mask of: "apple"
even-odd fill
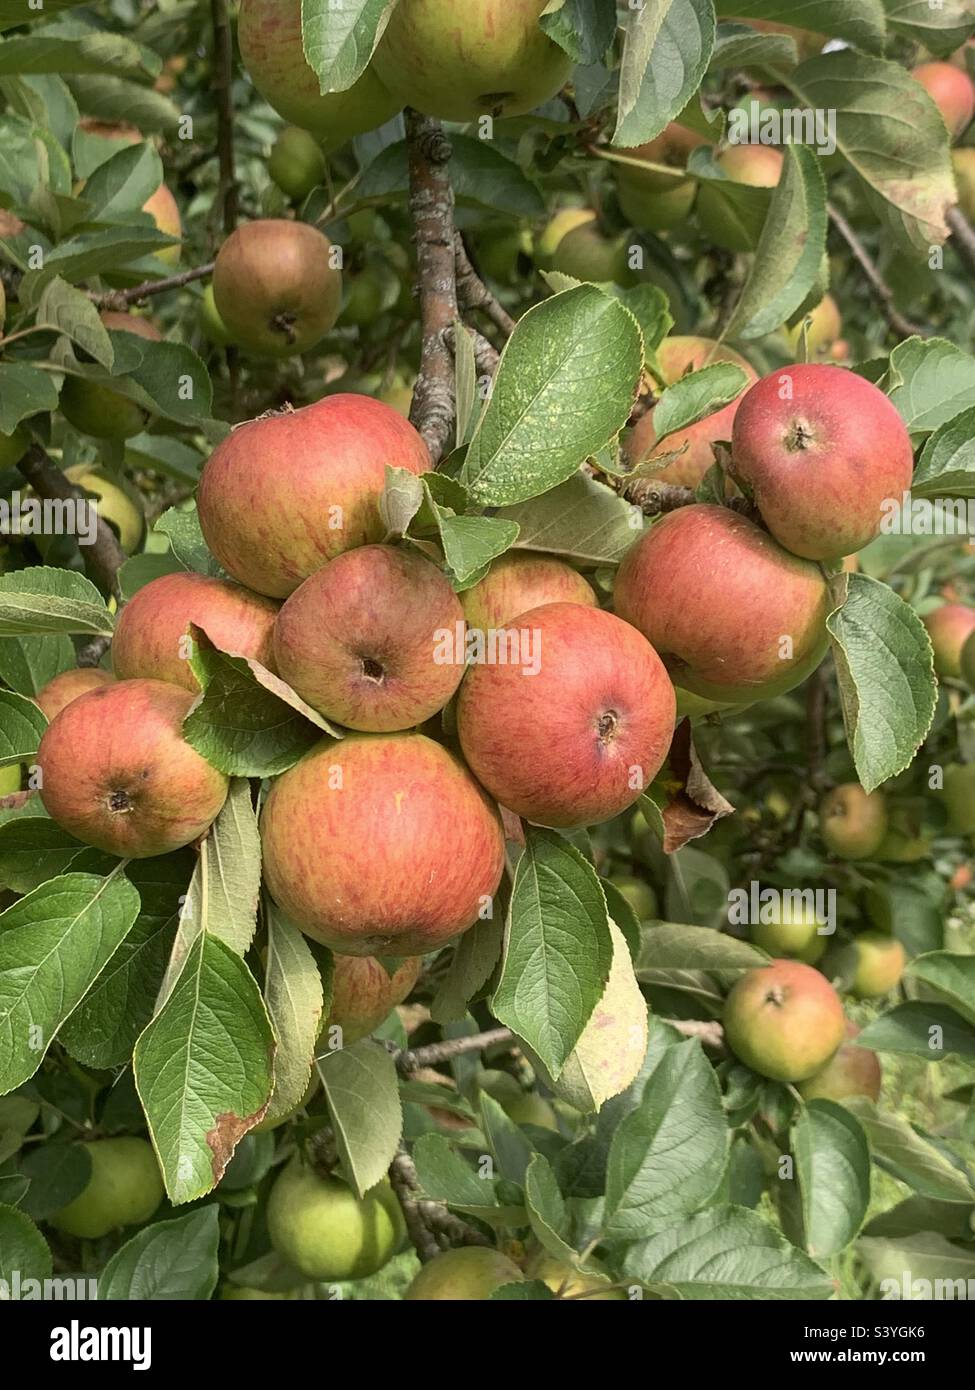
[[[762,379],[745,394],[734,421],[731,470],[737,482],[752,495],[771,534],[788,550],[810,560],[835,560],[859,551],[879,534],[885,502],[900,501],[910,487],[913,473],[913,451],[909,432],[898,410],[876,386],[856,374],[833,365],[807,364],[787,367]]]
[[[939,676],[959,680],[962,675],[962,652],[969,638],[975,631],[975,607],[957,603],[946,603],[924,616],[923,620],[934,651],[934,667]]]
[[[629,264],[629,233],[611,237],[603,232],[593,218],[576,225],[560,239],[551,259],[552,270],[581,281],[599,283],[613,282],[622,286],[632,285],[636,278]]]
[[[22,777],[21,766],[18,762],[0,767],[0,797],[4,797],[18,793],[21,789]]]
[[[820,1099],[838,1101],[857,1096],[866,1096],[875,1102],[879,1100],[882,1078],[880,1062],[874,1052],[855,1043],[860,1030],[854,1023],[846,1021],[846,1039],[834,1056],[821,1071],[799,1085],[798,1090],[805,1100]]]
[[[813,966],[827,950],[828,934],[819,932],[820,923],[814,910],[801,903],[795,906],[791,901],[780,902],[777,911],[767,913],[771,920],[753,923],[751,930],[752,941],[771,956],[781,959],[794,959]]]
[[[667,755],[677,714],[673,687],[655,650],[633,628],[599,609],[571,603],[553,603],[523,613],[511,635],[520,634],[520,659],[472,664],[461,686],[457,709],[457,730],[464,756],[477,778],[500,804],[531,822],[561,828],[590,825],[611,819],[634,803],[655,778]]]
[[[273,643],[278,672],[313,708],[347,727],[365,732],[394,732],[421,724],[447,705],[464,675],[464,652],[445,660],[440,650],[444,633],[453,641],[458,630],[463,634],[464,614],[459,598],[439,568],[421,555],[403,548],[375,544],[346,552],[309,577],[286,601],[274,625]]]
[[[732,182],[756,187],[773,188],[780,182],[785,158],[780,151],[768,145],[730,145],[716,156],[716,163]],[[721,247],[742,252],[752,249],[749,239],[729,214],[726,198],[713,181],[702,181],[698,192],[696,214],[699,227],[707,240]]]
[[[645,880],[629,875],[616,875],[609,880],[619,890],[640,921],[659,919],[659,902],[656,892]]]
[[[331,1028],[341,1028],[341,1046],[346,1047],[371,1034],[411,992],[422,970],[422,957],[409,957],[390,975],[383,963],[375,957],[336,955],[334,959],[331,1009],[322,1030],[330,1045],[332,1041]]]
[[[121,680],[143,677],[169,682],[196,693],[201,689],[189,661],[191,653],[187,632],[191,623],[201,628],[220,650],[256,660],[267,669],[276,670],[273,653],[273,631],[279,605],[266,597],[251,592],[234,583],[189,572],[178,572],[161,576],[141,587],[123,607],[116,626],[111,649],[114,674]]]
[[[44,685],[35,697],[35,702],[45,715],[49,723],[67,706],[82,695],[102,686],[112,684],[115,678],[108,672],[97,668],[78,668],[62,672]]]
[[[923,86],[937,106],[953,140],[962,135],[975,114],[975,87],[967,73],[947,62],[934,61],[921,64],[913,69],[911,75]]]
[[[486,632],[504,627],[529,610],[549,603],[568,602],[593,607],[598,606],[597,596],[588,581],[564,561],[524,551],[509,551],[493,562],[485,577],[461,595],[464,614],[470,627]]]
[[[242,224],[222,244],[215,260],[212,283],[216,308],[234,341],[246,350],[262,356],[285,358],[308,351],[318,343],[337,321],[342,298],[342,274],[334,263],[332,242],[314,227],[306,223],[270,218]]]
[[[944,769],[941,797],[947,813],[947,828],[952,834],[967,835],[975,834],[975,764],[951,764]]]
[[[116,1137],[90,1141],[84,1145],[91,1161],[91,1175],[87,1185],[79,1195],[48,1219],[55,1228],[71,1236],[97,1240],[120,1227],[144,1224],[155,1213],[165,1193],[157,1161],[151,1145],[144,1139],[136,1137]]]
[[[200,306],[200,328],[208,340],[217,347],[226,347],[233,345],[233,340],[224,323],[216,306],[212,283],[208,283],[204,290]]]
[[[370,131],[388,122],[399,110],[401,105],[384,87],[371,63],[352,86],[343,92],[321,94],[318,77],[303,53],[301,25],[301,0],[242,0],[238,18],[238,38],[243,64],[261,95],[284,119],[336,147],[354,135]]]
[[[928,857],[930,850],[929,840],[923,835],[920,818],[910,807],[903,805],[888,807],[888,830],[874,856],[880,862],[913,863]]]
[[[163,182],[144,204],[142,210],[150,215],[158,230],[173,237],[182,237],[182,224],[178,205],[174,196],[168,187]],[[156,258],[169,265],[175,265],[179,262],[182,246],[174,244],[154,251]]]
[[[423,735],[352,735],[339,742],[327,738],[273,783],[264,806],[261,829],[266,884],[281,908],[305,933],[345,955],[423,955],[468,929],[482,915],[488,915],[504,867],[504,839],[498,815],[468,771],[444,748]]]
[[[642,632],[662,657],[676,685],[706,699],[729,704],[750,704],[794,688],[819,665],[827,646],[825,622],[832,607],[822,569],[783,550],[774,539],[741,514],[720,506],[696,504],[671,512],[652,525],[626,554],[618,572],[614,594],[617,614]]]
[[[145,517],[140,503],[131,495],[110,478],[105,472],[90,464],[82,463],[65,469],[65,477],[93,498],[99,518],[108,523],[126,554],[132,554],[138,549],[145,529]]]
[[[523,1282],[524,1274],[514,1262],[498,1250],[480,1246],[467,1246],[450,1249],[436,1256],[423,1266],[412,1282],[404,1297],[408,1301],[462,1301],[487,1300],[496,1289],[506,1284]]]
[[[694,179],[679,179],[649,168],[641,170],[637,165],[620,163],[615,166],[619,202],[624,215],[635,227],[654,232],[670,229],[680,224],[689,214],[696,197],[697,185]],[[705,137],[672,121],[659,136],[642,145],[621,151],[629,158],[683,170],[692,151],[700,145],[708,143]]]
[[[418,432],[392,408],[367,396],[339,393],[299,410],[265,416],[236,428],[218,446],[204,467],[198,494],[199,520],[208,546],[224,568],[247,587],[273,597],[287,597],[305,579],[338,554],[382,538],[387,533],[377,504],[385,486],[385,465],[419,474],[431,468],[429,452]]]
[[[484,114],[522,116],[556,95],[568,79],[573,66],[571,57],[542,30],[538,22],[549,0],[506,0],[502,7],[493,0],[465,0],[460,10],[455,0],[398,0],[373,60],[379,77],[400,102],[431,116],[450,121],[469,122]]]
[[[842,318],[837,304],[832,295],[827,294],[816,306],[803,315],[795,325],[785,331],[790,348],[794,355],[799,352],[803,327],[807,322],[806,345],[808,356],[812,358],[828,356],[842,332]]]
[[[399,1203],[387,1179],[383,1179],[360,1200],[340,1178],[322,1176],[296,1156],[288,1163],[273,1184],[267,1201],[266,1216],[268,1233],[274,1251],[308,1279],[324,1282],[360,1279],[372,1276],[390,1260],[402,1243],[405,1228]]]
[[[726,999],[723,1019],[726,1038],[731,1049],[744,1064],[767,1078],[789,1083],[807,1080],[820,1071],[841,1045],[845,1034],[845,1019],[840,998],[831,984],[814,967],[798,961],[774,960],[770,963],[747,971],[733,986]]]
[[[857,961],[851,991],[859,999],[870,999],[889,993],[900,982],[906,963],[906,955],[903,945],[896,937],[879,931],[868,930],[858,934],[854,939]]]
[[[146,413],[138,403],[108,386],[81,376],[67,376],[64,381],[60,401],[60,409],[65,418],[78,429],[97,438],[128,439],[145,428]],[[149,341],[161,341],[163,335],[150,319],[136,314],[106,311],[100,317],[105,327],[111,331],[126,331]],[[93,470],[81,464],[76,470],[93,476]],[[139,516],[139,533],[131,549],[135,548],[142,531],[142,520]]]
[[[476,234],[476,256],[478,268],[482,275],[500,284],[507,285],[516,283],[521,277],[523,261],[532,255],[532,238],[527,228],[517,224],[480,227]]]
[[[595,222],[597,215],[591,208],[567,207],[556,212],[535,240],[533,253],[536,264],[540,270],[550,270],[554,268],[554,258],[559,245],[571,231]]]
[[[203,759],[182,737],[181,725],[193,702],[193,696],[178,687],[154,680],[133,680],[104,684],[75,699],[60,712],[43,734],[36,760],[42,771],[41,799],[48,813],[62,828],[85,843],[124,858],[144,858],[164,854],[188,844],[203,835],[223,806],[228,790],[228,779]]]
[[[975,222],[975,148],[965,147],[952,150],[952,161],[958,195],[958,204],[965,218],[970,222]]]
[[[658,441],[654,423],[654,410],[648,411],[628,434],[623,445],[624,456],[629,467],[634,468],[658,452],[674,452],[684,449],[679,456],[654,473],[654,480],[682,487],[697,488],[715,462],[713,443],[731,440],[733,424],[742,396],[701,420]],[[665,385],[673,385],[686,374],[717,363],[730,363],[744,370],[749,385],[758,380],[757,374],[748,362],[735,351],[711,339],[678,335],[665,339],[657,351],[657,359]]]
[[[291,200],[302,200],[316,187],[324,182],[327,171],[326,159],[321,147],[309,131],[293,125],[284,128],[275,141],[268,163],[268,171],[274,181]]]
[[[561,1261],[540,1246],[536,1251],[530,1254],[525,1265],[525,1278],[540,1280],[553,1292],[565,1299],[577,1299],[585,1302],[626,1300],[627,1296],[623,1289],[607,1287],[612,1283],[608,1275],[601,1271],[593,1260],[588,1260],[586,1271],[580,1271],[567,1262]]]
[[[819,811],[820,825],[823,841],[830,852],[845,860],[869,859],[875,856],[884,840],[888,830],[888,818],[885,798],[882,792],[867,793],[858,783],[845,783],[831,790],[821,801]]]

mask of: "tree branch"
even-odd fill
[[[127,558],[111,528],[97,513],[97,506],[87,498],[83,490],[70,482],[39,445],[33,443],[18,464],[18,469],[40,499],[48,499],[88,501],[94,508],[96,516],[96,536],[92,546],[78,546],[88,574],[103,592],[118,595],[117,578],[118,570]]]
[[[947,213],[946,218],[954,239],[954,244],[960,256],[966,263],[970,271],[975,269],[975,231],[959,207],[951,207]]]
[[[397,1067],[401,1075],[408,1076],[421,1068],[434,1065],[472,1051],[482,1050],[494,1044],[511,1040],[513,1036],[511,1030],[503,1027],[476,1034],[464,1036],[425,1046],[415,1050],[404,1050],[397,1055]]]
[[[211,16],[213,32],[213,76],[217,107],[217,144],[219,163],[219,181],[218,198],[223,200],[223,231],[228,235],[236,228],[238,202],[233,139],[234,117],[232,101],[233,53],[232,35],[225,0],[211,0]]]
[[[169,276],[147,281],[128,289],[93,293],[89,296],[98,308],[118,311],[124,311],[140,301],[172,289],[180,288],[196,280],[209,277],[213,273],[214,263],[210,262],[201,266]]]
[[[457,296],[461,308],[469,310],[482,310],[505,336],[509,337],[516,327],[516,323],[480,278],[470,261],[460,232],[455,231],[455,256]]]
[[[401,1206],[408,1233],[420,1260],[426,1262],[451,1246],[472,1245],[492,1247],[492,1242],[480,1232],[450,1212],[444,1204],[416,1196],[420,1186],[415,1166],[406,1148],[401,1148],[389,1168],[389,1179]]]
[[[453,194],[447,171],[452,149],[439,121],[426,117],[408,107],[405,113],[407,135],[410,191],[410,210],[416,243],[422,340],[420,368],[410,418],[427,443],[435,467],[443,456],[455,423],[454,362],[447,344],[447,333],[458,316],[454,245]]]
[[[834,205],[827,204],[829,219],[844,240],[863,271],[885,318],[892,331],[902,339],[914,336],[927,337],[926,330],[905,317],[895,306],[893,293],[850,224]]]

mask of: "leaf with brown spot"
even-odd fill
[[[665,767],[654,785],[663,788],[666,799],[662,805],[658,798],[654,798],[661,812],[664,826],[663,848],[666,853],[673,853],[689,842],[706,834],[717,820],[734,812],[734,808],[712,784],[700,761],[694,746],[690,719],[683,719],[677,727]]]

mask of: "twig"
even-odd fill
[[[453,194],[448,174],[451,146],[438,121],[407,108],[405,113],[407,136],[410,190],[410,209],[416,246],[422,336],[420,369],[414,394],[410,418],[427,443],[434,466],[442,459],[455,422],[454,362],[445,337],[458,316],[454,247]]]
[[[236,228],[238,204],[233,135],[234,115],[232,101],[233,47],[231,31],[225,0],[211,0],[211,12],[214,46],[213,78],[217,105],[217,142],[219,162],[219,183],[218,196],[223,202],[223,231],[228,235]]]
[[[18,465],[18,469],[37,495],[43,499],[76,500],[88,501],[94,508],[96,517],[96,534],[93,544],[79,547],[87,572],[103,592],[118,594],[117,581],[118,570],[127,558],[109,525],[97,514],[97,505],[90,502],[83,490],[70,482],[39,445],[33,443]]]
[[[455,231],[455,256],[457,297],[461,307],[468,310],[482,310],[507,338],[515,330],[516,323],[480,278],[470,261],[461,234]]]
[[[947,212],[946,219],[953,235],[955,247],[961,257],[966,262],[969,270],[975,270],[975,230],[972,226],[959,207],[952,207]]]
[[[401,1206],[410,1239],[421,1261],[427,1262],[451,1246],[472,1245],[491,1247],[492,1243],[487,1237],[449,1211],[444,1204],[415,1196],[420,1187],[415,1164],[405,1148],[401,1148],[389,1168],[389,1179]]]
[[[647,516],[659,515],[694,503],[696,499],[694,490],[660,482],[651,477],[641,477],[622,487],[622,496],[628,501],[640,507]]]
[[[111,644],[111,638],[107,636],[97,636],[87,643],[77,652],[76,661],[78,666],[84,668],[93,668],[99,666],[103,657]]]
[[[172,289],[180,288],[196,280],[208,277],[212,274],[214,266],[213,261],[201,266],[169,276],[147,281],[128,289],[95,293],[91,293],[90,297],[98,308],[123,311],[139,301]]]
[[[431,1066],[469,1052],[482,1050],[494,1044],[512,1040],[513,1034],[509,1028],[497,1028],[477,1034],[464,1036],[429,1045],[415,1050],[404,1050],[397,1055],[397,1068],[402,1075],[407,1076],[424,1067]]]
[[[914,336],[927,337],[927,331],[901,314],[894,304],[894,292],[888,285],[850,224],[834,205],[827,204],[829,219],[846,242],[850,250],[866,276],[888,325],[902,339]]]

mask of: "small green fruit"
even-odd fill
[[[854,943],[857,953],[857,963],[851,989],[853,994],[860,999],[875,998],[889,993],[900,982],[906,962],[906,954],[903,946],[897,938],[878,931],[869,930],[858,935]]]
[[[816,964],[826,950],[828,934],[820,932],[815,909],[800,903],[794,906],[791,902],[780,902],[778,909],[768,914],[772,920],[755,923],[752,928],[752,941],[773,957],[798,960],[810,965]]]
[[[144,1224],[154,1214],[163,1197],[164,1189],[155,1155],[148,1141],[135,1137],[122,1137],[90,1141],[85,1146],[91,1160],[92,1172],[87,1186],[75,1199],[49,1218],[55,1228],[73,1236],[98,1239],[119,1227]]]
[[[0,767],[0,796],[7,796],[19,792],[21,788],[21,765],[19,763]]]
[[[268,169],[272,179],[290,199],[296,201],[304,199],[313,189],[324,181],[327,169],[325,155],[312,133],[297,126],[287,126],[277,137],[269,159]]]
[[[267,1204],[267,1229],[274,1249],[308,1279],[327,1282],[361,1279],[378,1272],[397,1251],[405,1231],[400,1205],[388,1181],[384,1179],[361,1200],[338,1178],[321,1176],[297,1157],[291,1161],[274,1183]]]
[[[487,1247],[471,1246],[448,1250],[429,1261],[417,1274],[405,1295],[407,1301],[472,1301],[488,1299],[496,1289],[506,1284],[524,1281],[524,1275],[517,1265],[501,1252]]]
[[[216,306],[213,290],[212,283],[208,283],[203,293],[200,311],[200,326],[202,331],[211,343],[219,347],[231,346],[233,341]]]
[[[138,404],[110,387],[85,377],[65,377],[60,398],[60,409],[65,418],[77,429],[96,438],[124,440],[142,432],[145,422],[145,413]]]
[[[643,921],[658,919],[660,914],[657,895],[653,888],[643,880],[630,875],[617,875],[610,879],[633,910],[639,920]]]
[[[848,783],[835,788],[824,797],[820,806],[820,826],[823,840],[830,851],[845,860],[857,860],[869,858],[876,854],[884,840],[888,830],[888,817],[885,799],[882,792],[867,793],[858,783]]]

